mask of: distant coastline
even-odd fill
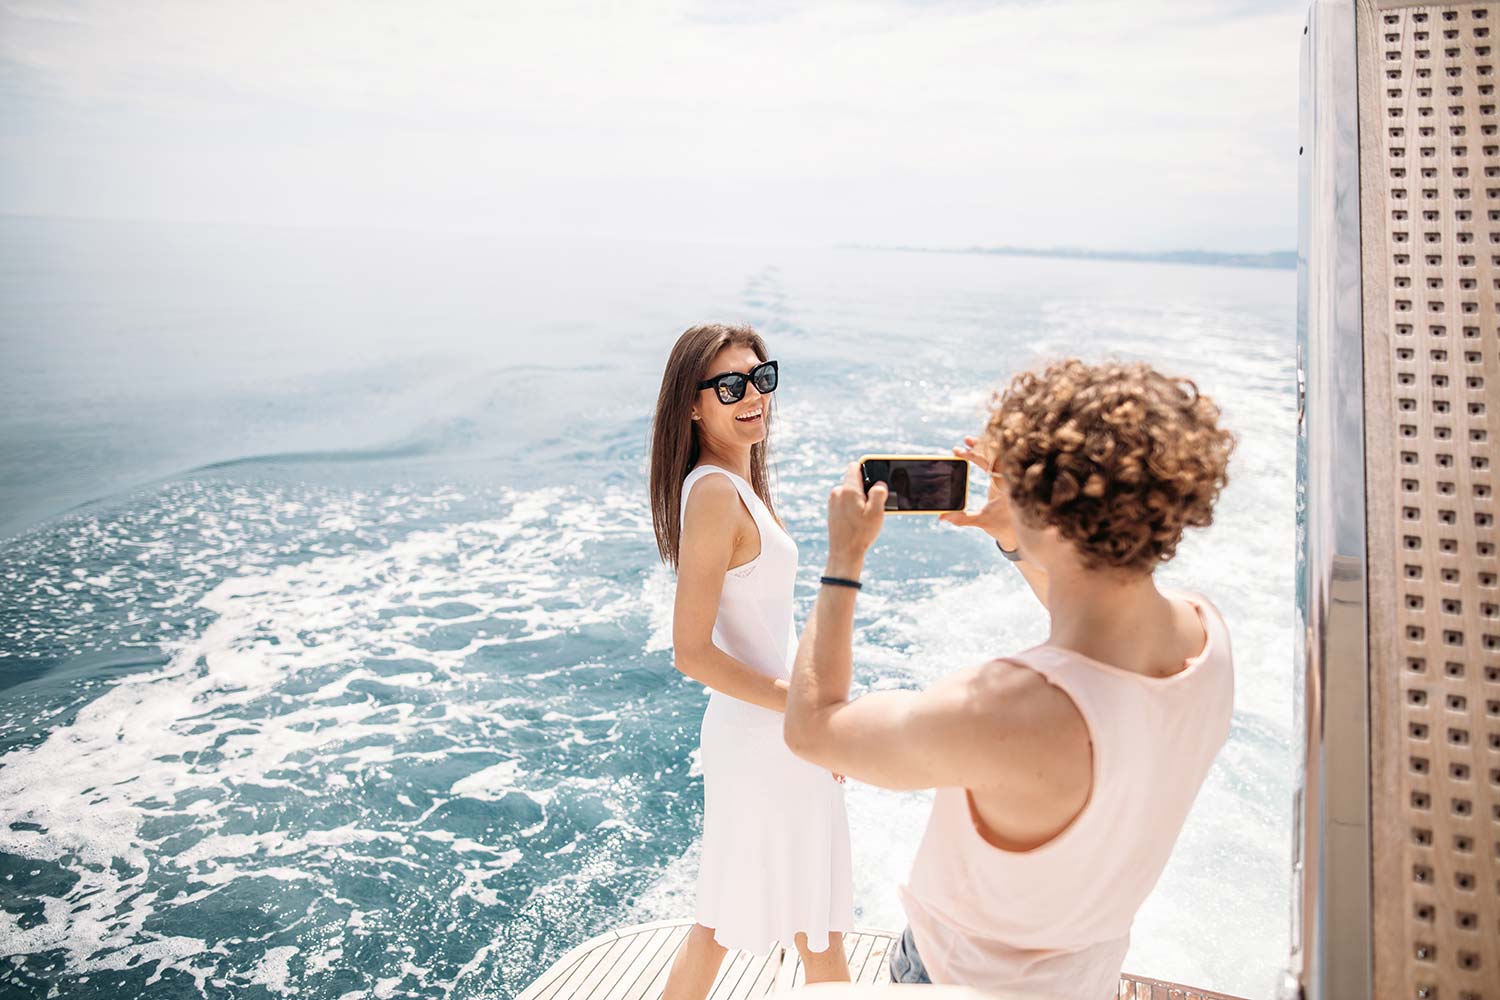
[[[1073,248],[1034,248],[1005,246],[989,247],[974,246],[958,248],[856,244],[842,244],[838,248],[875,251],[1033,257],[1113,261],[1166,263],[1202,266],[1221,266],[1247,268],[1294,270],[1297,264],[1296,251],[1278,251],[1266,253],[1234,253],[1191,250],[1152,252],[1093,250]]]

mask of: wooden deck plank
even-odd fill
[[[558,1000],[566,1000],[572,995],[572,991],[598,966],[608,948],[618,938],[612,937],[607,941],[603,941],[582,956],[573,966],[565,976],[559,978],[554,988],[545,992],[548,997]]]
[[[641,977],[643,984],[631,1000],[661,1000],[664,991],[664,987],[671,969],[671,958],[675,956],[675,947],[672,954],[664,961],[648,970],[648,976]]]
[[[765,996],[768,988],[764,983],[768,975],[773,977],[779,966],[780,948],[776,947],[766,956],[757,958],[746,971],[736,991],[736,996],[748,1000]]]
[[[633,938],[630,950],[622,956],[617,969],[617,974],[608,992],[596,1000],[608,1000],[631,983],[651,957],[674,932],[671,927],[654,929],[640,933]]]
[[[518,995],[517,1000],[549,1000],[555,992],[563,976],[572,970],[583,956],[581,952],[575,955],[565,955],[547,969],[545,973]]]
[[[547,1000],[554,995],[564,976],[572,971],[581,960],[600,944],[618,936],[619,932],[614,929],[602,935],[591,938],[566,952],[550,965],[548,969],[520,994],[515,1000]]]
[[[609,995],[610,999],[629,990],[663,948],[669,948],[676,931],[669,927],[659,927],[649,931],[644,931],[636,937],[643,942],[632,961],[619,972],[619,977],[610,987]]]
[[[1117,1000],[1241,1000],[1233,995],[1167,981],[1162,981],[1127,973],[1122,973]]]
[[[682,933],[673,943],[670,953],[662,963],[656,967],[654,973],[641,991],[633,998],[626,998],[626,1000],[661,1000],[667,978],[670,972],[672,960],[691,926],[690,924],[684,926]],[[710,995],[725,971],[727,956],[726,963],[722,965],[713,985],[710,989]]]
[[[629,986],[619,996],[619,1000],[642,1000],[647,997],[658,1000],[668,971],[679,947],[692,925],[686,922],[659,942],[649,961],[645,963]],[[650,993],[654,985],[656,993]]]
[[[876,940],[876,936],[872,934],[863,934],[849,952],[848,964],[852,982],[867,982],[862,973]]]
[[[779,947],[773,949],[770,954],[752,964],[741,984],[741,988],[738,995],[747,999],[763,997],[769,992],[776,973],[779,969],[781,960],[781,951]]]
[[[520,995],[516,1000],[556,1000],[567,995],[564,990],[570,982],[577,983],[579,974],[585,974],[594,967],[601,956],[601,950],[606,948],[621,936],[622,932],[613,930],[588,940],[563,956],[548,973]],[[555,971],[557,976],[550,975]]]
[[[748,987],[744,995],[748,998],[752,998],[765,996],[773,991],[777,978],[783,967],[786,957],[779,947],[770,954],[754,980]]]
[[[891,982],[889,965],[891,953],[896,943],[896,937],[884,937],[878,952],[878,965],[874,976],[870,981],[877,984]]]
[[[604,996],[609,995],[607,985],[617,978],[619,962],[641,936],[636,934],[622,934],[606,947],[600,961],[591,974],[573,988],[571,1000],[588,1000],[602,985],[606,985]]]
[[[795,971],[800,962],[798,954],[794,949],[783,951],[782,964],[771,991],[775,993],[784,993],[791,989]]]
[[[885,965],[888,952],[892,942],[891,938],[877,936],[873,941],[871,950],[862,970],[862,981],[872,983],[877,982],[880,971]]]
[[[747,970],[756,957],[746,952],[732,951],[726,956],[714,988],[710,991],[708,1000],[734,1000],[736,987]]]
[[[674,957],[693,924],[689,921],[662,921],[611,931],[591,939],[568,951],[518,996],[515,1000],[659,1000]],[[767,956],[754,956],[741,952],[729,952],[717,973],[708,1000],[755,1000],[805,983],[805,972],[796,949],[776,949]],[[852,981],[860,983],[889,983],[889,957],[899,938],[895,933],[865,929],[844,935],[844,947]],[[1123,973],[1116,996],[1118,1000],[1238,1000],[1228,995]]]
[[[707,1000],[715,1000],[715,994],[723,985],[725,979],[733,967],[736,959],[742,954],[735,951],[728,951],[721,963],[719,969],[707,996]],[[646,1000],[652,1000],[649,996]]]

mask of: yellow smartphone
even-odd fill
[[[860,458],[861,477],[866,494],[875,482],[885,482],[889,490],[884,508],[887,513],[918,513],[935,514],[964,510],[967,504],[968,462],[962,458],[913,455],[865,455]]]

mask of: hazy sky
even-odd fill
[[[474,228],[528,236],[678,239],[765,243],[1011,244],[1123,248],[1286,249],[1295,246],[1298,57],[1305,0],[1106,0],[808,3],[788,1],[575,3],[203,0],[0,0],[0,213],[347,226]]]

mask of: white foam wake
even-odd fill
[[[560,559],[612,534],[637,538],[642,529],[636,506],[617,496],[589,498],[548,490],[514,496],[504,517],[418,532],[384,549],[324,557],[224,581],[200,602],[214,618],[198,637],[181,644],[163,669],[124,677],[39,743],[0,757],[0,800],[7,804],[0,851],[64,869],[76,880],[61,896],[39,896],[43,919],[30,922],[0,911],[0,953],[16,956],[61,950],[70,976],[130,968],[145,961],[187,972],[199,983],[228,975],[281,993],[289,989],[286,948],[270,949],[251,970],[226,969],[223,950],[206,936],[163,936],[147,929],[163,910],[192,906],[242,876],[309,883],[336,894],[326,873],[330,862],[408,864],[413,832],[472,858],[454,891],[486,906],[497,903],[494,879],[520,857],[423,823],[448,798],[528,795],[544,812],[560,779],[528,774],[500,742],[520,699],[501,696],[467,665],[486,646],[524,645],[636,613],[634,589],[562,570]],[[288,799],[338,797],[358,780],[389,780],[394,766],[466,759],[475,761],[413,820],[242,833],[247,793],[269,790]],[[169,880],[183,891],[160,899],[161,885]],[[312,969],[331,960],[315,954],[304,957]],[[436,732],[446,746],[424,750]]]

